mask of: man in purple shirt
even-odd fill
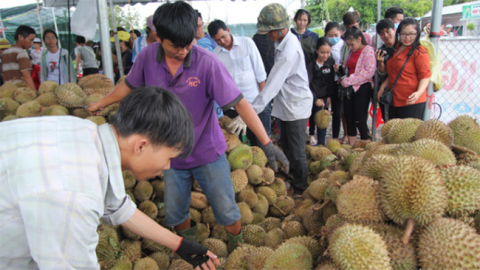
[[[243,96],[224,66],[215,55],[192,43],[197,29],[197,14],[188,3],[180,2],[166,3],[159,7],[154,14],[154,24],[161,42],[154,44],[142,50],[125,80],[121,83],[108,95],[99,102],[90,104],[89,109],[92,113],[120,100],[133,90],[145,85],[150,85],[163,87],[178,96],[192,116],[195,134],[195,140],[192,154],[186,159],[177,158],[172,160],[171,169],[164,171],[165,189],[165,221],[168,226],[174,226],[179,234],[192,241],[198,241],[198,229],[195,222],[189,218],[189,211],[193,178],[198,182],[212,207],[217,224],[225,226],[229,241],[228,245],[230,252],[242,241],[240,215],[237,205],[230,175],[230,167],[225,155],[226,143],[213,108],[215,100],[224,109],[234,107],[246,124],[254,133],[261,143],[272,169],[277,170],[276,160],[280,161],[287,173],[289,169],[289,163],[283,152],[273,145],[257,115]]]

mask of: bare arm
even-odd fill
[[[411,105],[416,103],[426,90],[428,86],[430,79],[428,78],[424,78],[426,79],[421,79],[419,82],[419,84],[416,92],[412,93],[409,97],[406,103],[407,105]]]
[[[88,110],[89,110],[91,114],[93,114],[97,111],[102,110],[109,105],[120,101],[132,91],[125,83],[123,80],[119,85],[115,87],[113,91],[112,91],[106,96],[98,102],[94,102],[90,104]]]
[[[259,84],[259,90],[260,92],[264,89],[265,85],[265,81],[261,82]]]
[[[80,52],[77,52],[76,63],[76,68],[77,72],[78,72],[80,61],[81,63],[81,56]]]
[[[237,112],[241,117],[250,130],[254,133],[261,143],[262,145],[266,145],[271,141],[267,134],[263,125],[258,116],[245,98],[244,98],[234,106],[234,107]]]
[[[37,92],[35,85],[31,76],[31,70],[25,70],[21,72],[23,77],[23,79],[26,85],[35,92]]]

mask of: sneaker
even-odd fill
[[[313,145],[317,145],[317,141],[314,135],[310,135],[310,140],[309,138],[310,145],[315,146]]]

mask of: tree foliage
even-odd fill
[[[134,29],[137,29],[144,28],[143,26],[145,22],[141,22],[141,17],[138,11],[135,10],[128,6],[125,10],[120,7],[116,5],[114,7],[115,12],[115,16],[117,27],[122,27],[126,29],[128,31],[130,31],[132,24]],[[111,16],[111,12],[110,8],[108,9],[109,27],[111,29],[113,29]]]

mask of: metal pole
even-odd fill
[[[54,12],[55,8],[51,7],[52,14],[53,16],[55,31],[57,34],[58,36],[59,34],[59,33],[56,20],[55,11]],[[58,43],[60,49],[61,47],[61,42],[59,38]],[[69,10],[68,12],[70,12]]]
[[[124,74],[123,63],[119,41],[116,22],[114,5],[112,0],[109,0],[111,13],[112,21],[112,26],[114,33],[115,44],[117,59],[118,67],[120,75],[121,78]]]
[[[437,0],[433,2],[431,22],[430,40],[433,44],[438,55],[438,41],[440,37],[441,25],[443,6],[443,0]],[[424,121],[431,119],[431,113],[432,109],[430,104],[434,103],[433,102],[434,94],[434,86],[431,81],[427,89],[427,102],[425,108],[424,115],[423,117]]]
[[[99,18],[100,30],[101,49],[102,55],[102,63],[104,75],[114,81],[113,67],[112,60],[112,55],[110,45],[110,40],[108,18],[108,11],[107,13],[108,6],[106,0],[97,0],[98,18]]]
[[[378,100],[377,95],[379,86],[379,82],[377,74],[374,78],[374,88],[373,101],[372,122],[372,141],[376,141],[376,132],[377,116],[376,118],[378,107]],[[377,0],[377,23],[381,18],[381,0]],[[377,50],[380,46],[380,38],[378,34],[375,35],[376,39],[375,46]]]
[[[40,39],[42,43],[42,48],[44,48],[45,50],[46,47],[42,37],[43,33],[43,29],[42,22],[40,14],[40,11],[39,0],[37,0],[37,13],[39,22],[40,32]],[[45,70],[44,62],[41,58],[40,65],[41,73],[42,75],[44,70]],[[43,55],[43,50],[41,50],[41,51]],[[42,78],[43,78],[43,76],[39,76]],[[43,82],[44,81],[40,82],[43,83]],[[45,79],[46,81],[46,78]]]

